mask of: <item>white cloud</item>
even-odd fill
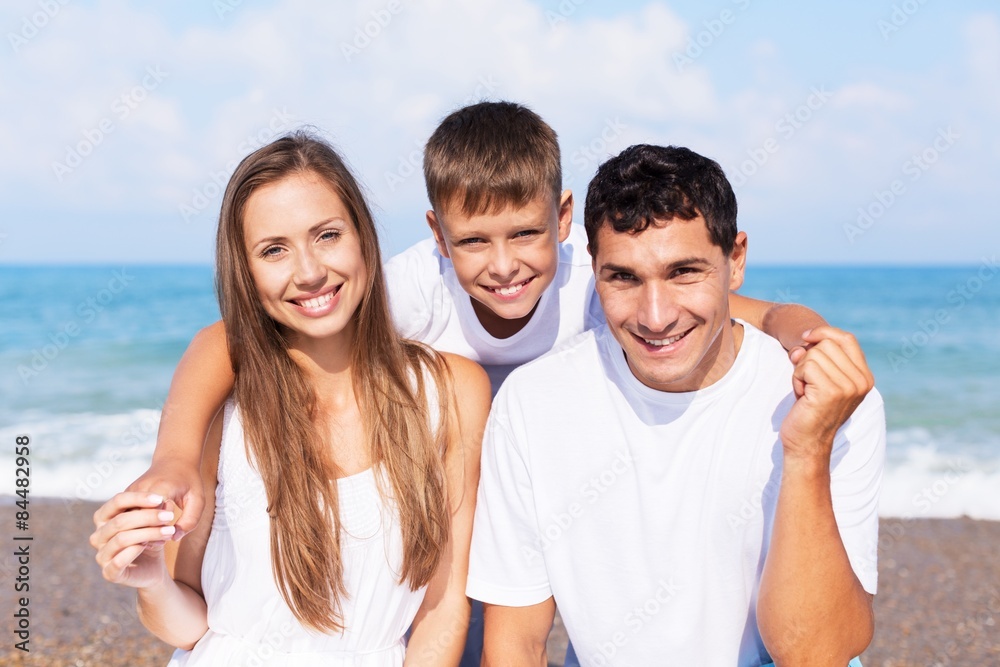
[[[904,111],[913,107],[912,101],[908,96],[895,91],[889,90],[872,82],[859,82],[846,85],[838,89],[831,101],[835,107],[842,108],[859,107],[863,109],[890,111]]]
[[[425,198],[419,167],[420,147],[441,118],[456,107],[482,98],[518,100],[540,112],[561,135],[565,172],[582,202],[583,190],[599,161],[636,141],[681,144],[718,159],[728,169],[738,168],[771,137],[781,145],[740,192],[764,217],[787,206],[847,207],[892,179],[910,152],[932,140],[937,125],[961,124],[963,142],[936,167],[933,178],[970,187],[984,181],[1000,147],[994,116],[1000,108],[1000,21],[994,12],[969,17],[963,24],[964,53],[942,53],[928,71],[913,70],[903,51],[898,60],[847,66],[813,59],[778,30],[742,43],[739,64],[721,57],[748,35],[750,19],[681,73],[672,59],[689,45],[689,24],[663,2],[628,9],[588,4],[561,16],[556,2],[524,0],[452,0],[402,1],[393,15],[386,0],[334,4],[313,0],[280,0],[264,8],[244,1],[220,19],[207,8],[174,9],[168,21],[153,6],[120,0],[101,0],[93,4],[71,3],[21,50],[0,54],[0,151],[15,158],[0,163],[0,194],[24,209],[71,208],[96,215],[107,209],[155,212],[176,219],[178,208],[226,177],[227,168],[261,142],[302,122],[325,129],[371,189],[374,204],[383,208],[394,247],[425,234],[421,220]],[[107,117],[115,129],[62,183],[53,174],[52,162],[62,160]],[[790,135],[778,125],[806,101],[812,83],[830,80],[833,98]],[[125,118],[118,117],[111,104],[141,82],[148,67],[160,65],[170,74]],[[210,226],[218,201],[215,197],[198,220]],[[6,23],[12,26],[37,3],[25,2]],[[777,25],[762,13],[775,10],[755,5],[762,24]],[[274,122],[287,111],[291,121]]]
[[[513,97],[557,116],[551,120],[563,137],[588,141],[606,119],[623,114],[653,122],[702,118],[717,113],[708,73],[701,69],[683,77],[675,71],[670,55],[685,44],[683,23],[664,6],[655,4],[607,19],[570,17],[552,28],[541,7],[527,0],[468,2],[446,0],[420,5],[402,3],[399,13],[390,14],[387,3],[372,1],[336,11],[318,0],[287,0],[267,9],[240,5],[222,19],[172,31],[152,13],[123,2],[106,2],[93,7],[67,6],[65,20],[29,45],[14,77],[0,77],[0,88],[12,88],[24,97],[39,100],[28,108],[6,108],[7,123],[27,129],[20,137],[0,137],[19,154],[39,156],[29,173],[5,174],[37,191],[52,187],[45,170],[92,127],[110,114],[111,103],[141,80],[146,66],[161,65],[170,75],[119,129],[115,144],[137,143],[170,156],[154,160],[143,170],[101,171],[110,179],[128,182],[135,205],[195,186],[208,172],[232,161],[248,134],[258,135],[277,108],[287,108],[302,121],[317,123],[342,137],[372,165],[394,164],[423,140],[441,117],[460,104],[482,98]],[[175,166],[195,162],[204,165],[173,188],[162,179],[186,178]],[[341,49],[362,34],[361,49],[348,60]]]
[[[972,17],[966,22],[965,31],[967,56],[975,92],[996,110],[1000,110],[1000,17],[994,14],[984,13]]]

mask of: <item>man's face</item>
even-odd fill
[[[731,256],[727,257],[711,240],[705,221],[700,214],[689,222],[676,217],[666,221],[657,221],[639,234],[615,232],[609,224],[602,225],[597,232],[597,253],[594,260],[597,290],[611,331],[625,352],[630,368],[637,379],[650,388],[668,392],[689,392],[708,386],[721,378],[733,364],[737,350],[729,314],[728,295],[742,284],[746,249],[746,234],[740,231]]]
[[[549,195],[537,197],[522,208],[507,208],[503,212],[470,216],[458,211],[428,212],[428,222],[435,236],[441,254],[451,259],[460,285],[471,297],[482,322],[489,329],[489,321],[526,319],[530,316],[541,295],[554,279],[558,265],[558,244],[568,236],[572,217],[572,196],[567,190],[558,203]]]

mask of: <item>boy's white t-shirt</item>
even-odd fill
[[[555,277],[543,294],[532,317],[522,330],[509,338],[499,339],[492,336],[484,329],[473,309],[470,295],[462,289],[450,260],[441,255],[433,238],[418,243],[392,258],[385,264],[386,280],[392,318],[401,336],[423,342],[438,350],[462,355],[481,364],[490,376],[494,394],[511,370],[548,352],[560,343],[603,322],[604,318],[594,287],[594,278],[584,228],[573,224],[568,239],[559,245],[559,261]]]
[[[507,606],[529,606],[554,597],[582,665],[621,665],[686,664],[751,667],[769,662],[754,616],[759,581],[770,538],[781,473],[782,449],[778,434],[782,420],[793,402],[790,362],[778,342],[744,323],[745,337],[734,365],[722,379],[701,391],[669,394],[645,387],[631,374],[622,350],[605,325],[514,371],[497,395],[487,426],[466,593],[476,600]],[[836,437],[831,463],[833,504],[840,533],[855,574],[868,592],[876,592],[877,507],[884,460],[885,428],[882,398],[873,390]],[[804,581],[802,595],[813,594]]]

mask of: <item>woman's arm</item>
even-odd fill
[[[97,550],[96,559],[106,580],[137,588],[139,619],[158,638],[179,648],[190,648],[203,636],[207,628],[207,606],[201,593],[200,568],[214,513],[214,499],[210,504],[206,517],[180,546],[173,542],[163,543],[174,533],[173,514],[162,496],[136,492],[121,492],[103,505],[94,515],[96,529],[89,540]],[[218,444],[208,447],[203,483],[209,485],[213,499],[218,456]],[[183,567],[174,567],[175,555],[179,548],[184,555]],[[211,436],[221,436],[221,418],[217,427],[213,424]]]
[[[488,376],[477,364],[457,355],[445,354],[445,361],[455,381],[448,411],[449,437],[445,465],[451,516],[450,541],[436,572],[429,584],[422,604],[414,620],[405,660],[406,667],[429,665],[458,665],[465,642],[471,607],[465,592],[472,527],[479,478],[481,443],[490,406],[491,391]]]
[[[128,491],[158,494],[173,501],[183,509],[174,539],[179,539],[197,525],[205,503],[199,473],[203,444],[211,423],[233,388],[234,380],[223,323],[219,321],[198,332],[185,352],[175,372],[161,417],[152,464],[148,470],[128,487]]]
[[[166,604],[156,590],[138,590],[138,612],[140,620],[151,632],[165,641],[181,648],[190,649],[207,631],[207,610],[201,580],[201,568],[214,517],[218,465],[223,419],[220,410],[209,430],[205,446],[201,475],[206,497],[205,509],[196,528],[181,541],[168,543],[165,548],[165,561],[167,572],[178,589],[190,598],[189,606],[183,613],[187,614],[181,621],[177,615],[178,611],[174,605]]]
[[[729,298],[731,315],[743,320],[779,341],[784,348],[790,352],[798,348],[808,346],[802,337],[805,332],[827,324],[823,317],[814,311],[803,305],[770,302],[747,297],[731,292]]]

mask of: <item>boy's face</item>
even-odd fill
[[[737,351],[729,312],[728,295],[742,284],[746,249],[746,233],[739,232],[731,255],[727,257],[719,246],[713,244],[703,218],[699,215],[688,221],[675,217],[665,223],[657,221],[639,234],[615,232],[608,223],[597,230],[597,254],[594,258],[597,291],[611,331],[623,349],[632,372],[645,386],[665,392],[689,392],[708,386],[720,379],[731,367]]]
[[[442,255],[451,259],[461,287],[472,297],[476,311],[487,330],[503,328],[504,321],[527,320],[544,291],[553,281],[558,265],[558,244],[568,237],[572,219],[572,194],[567,189],[555,203],[550,195],[539,196],[520,209],[508,208],[501,212],[470,216],[456,210],[427,211],[427,219]]]

